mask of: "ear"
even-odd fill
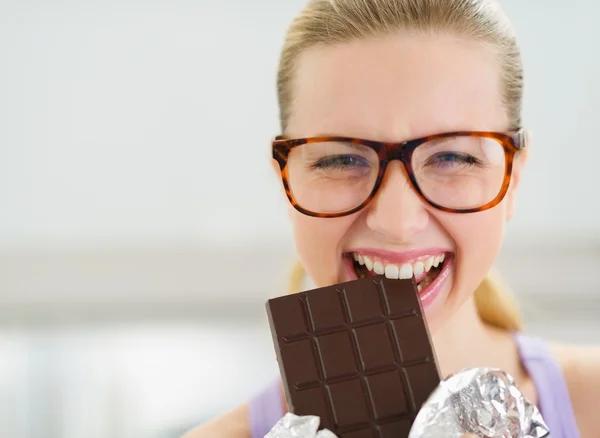
[[[509,221],[513,217],[515,209],[516,199],[516,194],[520,185],[525,165],[528,159],[531,146],[531,133],[527,131],[525,142],[526,147],[516,154],[513,164],[511,180],[510,186],[506,195],[506,221]]]

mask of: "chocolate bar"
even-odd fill
[[[341,438],[406,438],[420,408],[440,382],[440,373],[414,280],[393,280],[380,276],[363,279],[268,300],[266,306],[289,411],[299,416],[314,415],[321,417],[321,429],[328,429]]]

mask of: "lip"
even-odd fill
[[[429,284],[426,288],[422,290],[419,294],[420,299],[424,308],[429,307],[436,299],[440,294],[444,286],[446,281],[451,274],[455,259],[453,254],[450,254],[444,261],[442,265],[442,269],[433,282]]]
[[[426,288],[419,292],[419,297],[423,307],[426,308],[430,307],[436,300],[440,294],[453,269],[455,257],[453,253],[446,251],[441,251],[440,254],[446,252],[447,256],[443,263],[440,272],[433,282],[429,284]],[[351,256],[351,252],[349,252],[343,258],[343,262],[346,269],[346,275],[349,280],[347,281],[357,280],[358,278],[354,269],[354,260]],[[426,251],[419,251],[420,254],[435,255]],[[358,252],[362,254],[362,252],[356,251],[352,251],[353,252]],[[412,260],[411,258],[404,260]],[[413,258],[417,256],[412,255]]]
[[[369,257],[373,260],[394,264],[402,264],[408,262],[418,261],[421,259],[425,259],[431,256],[438,256],[444,254],[452,254],[451,250],[443,248],[433,248],[417,249],[400,252],[397,252],[382,250],[367,248],[358,248],[347,251],[345,254],[350,256],[354,253]]]

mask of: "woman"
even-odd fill
[[[600,391],[600,351],[550,345],[518,333],[522,325],[514,306],[489,273],[501,246],[506,222],[511,218],[529,146],[521,124],[523,77],[520,53],[513,30],[495,2],[483,0],[311,0],[291,26],[282,53],[278,78],[278,89],[283,137],[274,142],[274,168],[283,181],[290,204],[289,213],[301,265],[294,274],[297,281],[303,268],[318,287],[376,274],[397,278],[416,277],[442,372],[445,376],[465,367],[497,367],[513,375],[525,396],[539,405],[554,438],[599,437],[600,423],[591,407]],[[285,412],[279,383],[244,406],[190,433],[188,437],[261,438]]]

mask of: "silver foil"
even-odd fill
[[[337,438],[335,434],[327,430],[317,431],[321,420],[316,416],[304,416],[300,417],[290,413],[287,413],[273,428],[264,438]]]
[[[466,434],[474,434],[480,437],[491,438],[550,438],[550,433],[538,409],[528,401],[516,387],[512,376],[500,370],[487,368],[465,370],[450,376],[440,384],[420,410],[412,427],[409,438],[459,438]]]

